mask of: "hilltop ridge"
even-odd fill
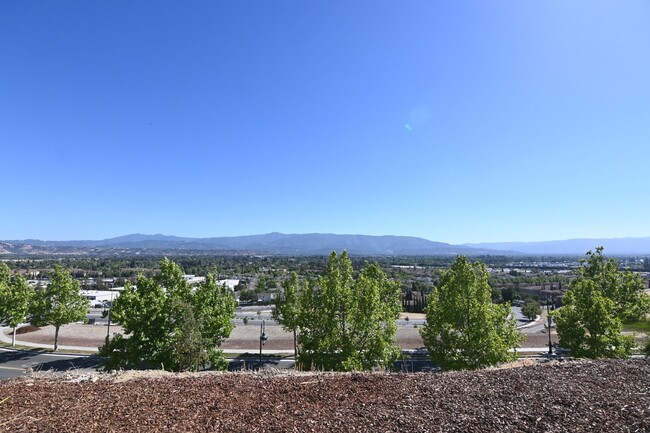
[[[650,237],[576,239],[534,242],[513,242],[473,243],[457,245],[411,236],[313,233],[303,234],[286,234],[274,232],[265,234],[222,237],[207,237],[203,238],[174,236],[161,234],[132,234],[100,240],[47,241],[35,239],[0,241],[0,254],[6,255],[19,254],[25,255],[50,254],[93,255],[144,253],[155,254],[252,254],[275,255],[324,255],[334,251],[346,250],[353,255],[383,256],[438,255],[452,256],[461,254],[470,256],[489,255],[582,255],[589,250],[593,250],[598,246],[604,246],[607,255],[650,255]]]
[[[382,236],[311,233],[307,234],[285,234],[274,232],[266,234],[226,237],[195,238],[171,236],[159,234],[151,235],[133,234],[95,241],[90,240],[56,241],[28,240],[11,240],[0,244],[0,248],[9,253],[33,253],[40,250],[44,253],[67,252],[77,248],[77,253],[83,253],[78,249],[114,249],[176,251],[239,252],[243,251],[262,254],[295,255],[321,255],[336,251],[347,250],[350,254],[363,255],[455,255],[459,254],[476,255],[490,253],[484,249],[431,241],[417,237],[388,235]]]

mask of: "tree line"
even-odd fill
[[[375,264],[366,264],[355,279],[348,256],[345,252],[339,257],[332,252],[326,273],[316,281],[299,280],[296,274],[283,283],[284,296],[277,300],[273,315],[286,330],[293,333],[295,354],[299,367],[331,370],[354,370],[391,365],[400,354],[395,342],[396,329],[395,321],[399,314],[399,288]],[[445,369],[477,369],[516,359],[516,350],[523,337],[517,330],[515,320],[510,311],[510,304],[494,302],[488,271],[484,263],[474,262],[463,256],[458,256],[447,270],[443,271],[431,294],[425,309],[426,321],[420,333],[433,363]],[[622,321],[643,320],[650,311],[650,297],[644,293],[643,281],[639,275],[627,270],[620,270],[620,263],[613,259],[605,259],[600,246],[584,260],[564,299],[564,305],[551,313],[556,321],[560,345],[570,350],[574,357],[630,357],[634,337],[622,334]],[[529,319],[541,315],[541,306],[537,301],[528,300],[521,310]],[[650,356],[650,337],[643,350]]]
[[[377,367],[390,367],[401,355],[396,342],[397,320],[401,311],[400,284],[385,273],[377,263],[366,263],[356,272],[348,253],[331,253],[324,272],[316,278],[300,278],[296,272],[282,283],[284,293],[276,302],[273,315],[286,330],[293,333],[297,366],[307,370],[366,370]],[[236,302],[224,285],[217,284],[215,274],[209,274],[201,285],[193,289],[183,277],[183,268],[171,260],[164,259],[159,262],[160,272],[151,277],[140,274],[136,285],[128,284],[112,306],[113,318],[122,325],[124,332],[106,340],[99,353],[108,358],[107,368],[161,368],[175,371],[225,367],[225,357],[218,347],[231,333]],[[426,310],[426,322],[420,333],[433,363],[445,369],[478,369],[514,359],[521,339],[508,303],[495,304],[486,265],[460,256],[440,276],[431,293]],[[633,337],[621,334],[623,321],[642,320],[650,310],[650,298],[643,291],[642,278],[628,270],[619,270],[619,262],[604,257],[600,247],[589,252],[564,298],[564,305],[553,312],[561,345],[578,357],[623,357],[631,355]],[[88,301],[79,293],[79,285],[61,265],[55,265],[49,287],[36,291],[29,287],[21,276],[12,274],[6,265],[0,263],[0,321],[13,328],[27,320],[36,326],[55,325],[55,351],[60,325],[85,318]],[[539,312],[538,304],[531,307],[530,316]]]
[[[40,290],[35,290],[28,285],[24,277],[18,274],[12,274],[8,266],[4,263],[0,263],[0,323],[4,323],[13,329],[12,336],[12,345],[15,345],[16,328],[21,323],[28,322],[35,326],[42,326],[51,325],[55,327],[54,351],[58,350],[58,335],[61,326],[70,323],[86,319],[89,305],[87,297],[81,296],[79,282],[72,278],[69,271],[59,264],[55,265],[50,277],[50,284]]]

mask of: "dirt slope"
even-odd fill
[[[121,380],[126,377],[77,382],[38,378],[13,380],[0,383],[0,431],[17,432],[159,432],[207,431],[224,432],[426,432],[458,431],[471,432],[574,431],[595,432],[650,431],[650,365],[645,360],[627,361],[568,362],[465,373],[425,374],[320,374],[316,375],[212,374],[175,376],[166,375],[156,378]]]

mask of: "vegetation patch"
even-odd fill
[[[640,320],[638,321],[628,321],[623,323],[623,329],[626,331],[631,331],[642,332],[650,334],[650,320]]]

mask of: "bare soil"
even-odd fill
[[[650,364],[642,360],[627,361],[594,361],[549,363],[515,368],[439,374],[318,374],[270,375],[261,373],[177,375],[161,374],[157,378],[117,380],[113,377],[82,381],[67,381],[60,379],[25,378],[0,382],[0,431],[17,432],[367,432],[650,432]]]
[[[95,349],[104,344],[107,330],[107,326],[97,325],[70,324],[61,326],[59,336],[59,345],[68,346],[83,346]],[[259,350],[259,327],[254,325],[240,325],[234,328],[230,336],[222,345],[222,349],[254,350]],[[266,326],[266,332],[268,339],[263,349],[293,351],[293,334],[284,331],[280,325]],[[46,344],[54,344],[54,327],[46,326],[41,328],[29,326],[17,329],[21,341]],[[407,326],[397,328],[397,343],[403,349],[416,349],[425,346],[419,333],[419,327]],[[525,334],[526,340],[520,345],[524,347],[545,347],[548,343],[548,335],[543,332],[532,334]],[[111,334],[122,332],[122,327],[113,325],[111,329]],[[557,343],[557,337],[553,331],[551,340]],[[6,335],[12,335],[9,331]]]
[[[71,324],[60,327],[59,335],[59,345],[68,346],[82,346],[94,349],[104,344],[107,330],[106,326],[94,325]],[[255,351],[259,349],[259,327],[254,325],[242,325],[234,328],[230,336],[222,345],[222,349],[234,349]],[[266,326],[266,332],[268,339],[264,346],[265,350],[293,350],[293,334],[283,330],[281,326]],[[21,335],[20,341],[45,344],[54,344],[54,327],[46,326],[41,328],[33,327],[26,331],[20,332],[25,327],[18,330]],[[423,347],[423,342],[419,334],[419,329],[411,327],[398,328],[397,336],[400,347],[407,349],[412,349]],[[111,326],[111,334],[122,332],[122,328],[118,326]]]
[[[60,327],[58,344],[65,346],[78,346],[87,347],[93,350],[104,344],[107,332],[107,327],[99,325],[87,325],[74,323],[72,324],[64,325]],[[17,334],[20,334],[20,341],[43,344],[54,344],[55,327],[51,326],[37,327],[29,325],[22,327],[17,330]],[[121,327],[112,325],[110,330],[111,334],[119,332],[123,332]],[[7,331],[6,335],[11,335],[11,331]]]

